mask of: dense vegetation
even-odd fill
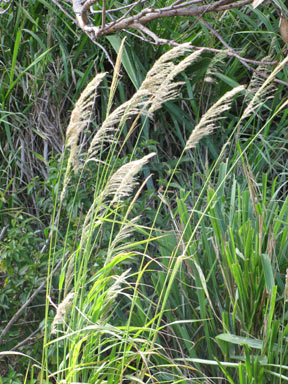
[[[0,18],[0,140],[1,162],[0,185],[0,384],[32,383],[114,383],[283,383],[288,381],[288,215],[287,172],[288,58],[279,30],[279,3],[265,3],[255,9],[249,6],[204,16],[208,26],[192,18],[161,19],[149,25],[161,38],[176,40],[180,45],[173,48],[151,45],[124,31],[104,37],[98,47],[52,2],[45,0],[17,1]],[[234,55],[228,55],[220,40],[209,29],[210,24],[240,56],[253,60],[248,68]],[[189,44],[224,51],[191,50]]]

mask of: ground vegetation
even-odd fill
[[[287,127],[288,103],[287,10],[283,1],[219,1],[214,3],[173,1],[101,2],[75,2],[2,0],[0,20],[0,168],[0,384],[35,383],[108,383],[283,383],[288,381],[287,321],[288,313],[288,264]]]

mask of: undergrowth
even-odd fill
[[[287,325],[288,310],[287,241],[288,202],[287,197],[287,98],[284,86],[272,86],[275,75],[287,77],[286,58],[266,81],[250,76],[235,59],[190,52],[187,44],[164,54],[146,75],[150,62],[141,60],[136,43],[129,39],[124,46],[119,37],[111,36],[109,42],[118,55],[113,76],[104,59],[82,36],[75,51],[73,39],[62,34],[63,25],[73,28],[54,7],[44,1],[31,3],[28,15],[23,6],[18,7],[15,19],[9,13],[7,24],[12,32],[2,39],[1,60],[11,65],[1,69],[1,108],[3,171],[1,175],[1,222],[4,229],[0,260],[1,284],[1,317],[5,318],[3,329],[16,311],[10,304],[12,298],[15,307],[21,306],[44,280],[43,271],[48,272],[45,307],[41,294],[29,308],[22,323],[16,324],[6,339],[1,355],[2,383],[189,383],[283,383],[288,380]],[[268,20],[258,13],[259,24],[250,14],[236,11],[239,30],[248,23],[252,30],[242,52],[253,54],[259,34],[265,26],[271,33],[276,22],[273,12]],[[183,36],[194,44],[205,41],[207,46],[220,47],[205,29],[198,26],[190,33],[183,28]],[[233,15],[225,13],[223,27],[231,45],[243,44],[240,34],[231,34]],[[39,318],[43,318],[34,343],[28,346],[29,356],[14,340],[23,339],[38,327]],[[264,51],[279,58],[281,46],[262,35]],[[136,88],[135,93],[125,89],[121,66]],[[65,137],[64,133],[72,98],[76,101]],[[157,56],[161,50],[145,46],[146,57]],[[102,70],[80,94],[96,66]],[[50,19],[37,18],[42,5],[47,7]],[[12,57],[6,53],[14,32]],[[47,28],[47,45],[38,37]],[[245,89],[238,84],[247,83]]]
[[[274,91],[270,84],[288,60],[283,61],[265,82],[245,88],[241,86],[228,91],[202,115],[189,137],[165,185],[149,198],[139,213],[139,200],[145,196],[151,173],[138,185],[136,177],[157,162],[157,153],[151,152],[138,159],[136,149],[122,161],[121,152],[130,134],[137,128],[140,138],[141,116],[150,120],[163,103],[176,96],[180,83],[174,80],[179,73],[201,57],[201,52],[189,54],[189,43],[170,50],[157,61],[136,93],[126,102],[112,110],[113,100],[117,87],[123,49],[122,43],[116,64],[108,98],[106,118],[87,143],[78,141],[91,116],[91,108],[105,74],[99,74],[88,84],[75,105],[67,131],[67,147],[71,149],[64,155],[59,171],[52,222],[55,227],[50,240],[46,309],[42,361],[28,369],[25,382],[32,382],[37,368],[39,383],[148,383],[222,382],[221,376],[232,383],[272,382],[287,381],[287,311],[287,232],[288,200],[282,191],[284,186],[276,180],[270,185],[267,172],[259,179],[249,161],[250,150],[268,126],[284,112],[287,100],[281,102],[250,140],[243,140],[241,136],[256,120]],[[180,186],[173,199],[169,196],[183,156],[197,145],[200,140],[224,124],[223,120],[237,94],[241,96],[242,111],[228,141],[222,149],[217,162],[203,170],[204,177],[201,190],[194,193],[185,184]],[[68,241],[74,214],[68,216],[64,246],[59,254],[57,247],[61,230],[61,214],[73,183],[74,200],[68,212],[72,213],[82,188],[86,188],[85,179],[87,172],[94,181],[89,183],[92,198],[89,206],[81,207],[83,212],[74,246]],[[58,281],[58,295],[53,288],[53,267],[62,257],[62,265]],[[128,120],[130,128],[125,134],[123,128]],[[228,144],[235,149],[227,151]]]

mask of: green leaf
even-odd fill
[[[122,58],[122,62],[125,69],[129,77],[136,89],[138,89],[140,85],[136,75],[135,69],[126,50],[124,46],[124,48]],[[107,36],[106,37],[114,49],[117,53],[118,54],[121,44],[121,40],[119,36]]]
[[[11,83],[9,88],[5,96],[5,99],[7,99],[11,91],[19,81],[25,74],[27,72],[44,58],[53,48],[53,47],[49,49],[48,49],[36,58],[28,67],[24,69],[18,77]],[[11,80],[11,77],[10,78]]]
[[[13,81],[14,74],[16,63],[18,53],[20,45],[22,34],[22,30],[18,30],[16,35],[16,39],[15,40],[13,53],[12,60],[11,68],[10,73],[10,86]]]
[[[233,344],[240,345],[246,344],[247,345],[252,348],[261,350],[263,345],[263,344],[262,340],[245,337],[237,336],[232,334],[226,333],[222,333],[224,334],[217,335],[216,338],[217,339],[228,342]]]
[[[275,286],[273,270],[270,258],[271,257],[267,254],[262,254],[261,257],[261,259],[264,271],[265,283],[266,289],[268,293],[271,293],[274,286]]]
[[[33,151],[31,151],[35,157],[39,159],[41,161],[46,164],[46,161],[43,156],[38,153],[37,153]]]
[[[215,75],[217,77],[225,83],[233,88],[239,86],[240,84],[236,81],[229,77],[218,72],[216,72]]]

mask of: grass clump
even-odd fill
[[[275,70],[268,79],[257,87],[247,88],[253,95],[248,98],[244,86],[237,86],[212,103],[195,123],[163,185],[150,193],[148,201],[144,199],[148,186],[158,182],[152,175],[153,166],[157,168],[158,151],[139,151],[146,124],[160,107],[176,97],[183,83],[174,78],[201,59],[202,52],[189,54],[189,44],[184,44],[169,51],[159,59],[131,98],[113,109],[113,102],[119,82],[120,65],[124,47],[122,42],[112,80],[105,118],[89,138],[83,134],[93,116],[93,108],[106,74],[97,74],[82,93],[75,105],[66,134],[66,152],[63,156],[55,189],[49,254],[42,361],[27,374],[25,382],[33,381],[34,370],[40,368],[39,383],[178,383],[201,382],[260,383],[268,377],[271,383],[287,380],[284,370],[288,367],[286,341],[287,336],[287,269],[286,246],[288,211],[288,201],[284,191],[285,182],[268,180],[273,171],[263,159],[252,163],[269,139],[269,127],[280,120],[288,101],[281,100],[272,112],[263,96],[276,75],[285,65],[285,59]],[[230,124],[230,137],[211,166],[208,157],[197,165],[197,172],[181,175],[183,161],[198,155],[199,142],[217,128],[222,131]],[[74,209],[81,205],[81,212],[73,242],[70,232],[74,225]],[[123,148],[133,134],[134,144],[131,153],[123,155]],[[242,100],[236,105],[240,115],[230,121],[236,95]],[[57,281],[51,272],[59,260],[63,262]],[[259,129],[247,140],[251,126]],[[139,174],[145,176],[141,184],[136,181]],[[196,176],[199,187],[193,189]],[[63,238],[62,219],[66,226]]]

